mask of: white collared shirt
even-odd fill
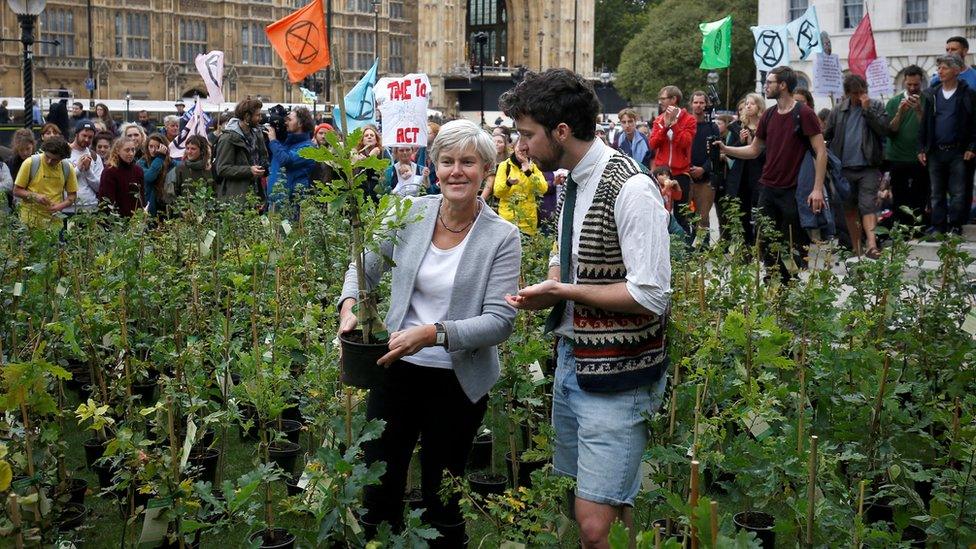
[[[614,205],[614,214],[626,275],[626,288],[638,304],[657,314],[663,314],[667,309],[671,291],[670,239],[668,231],[669,215],[664,206],[660,190],[648,175],[641,173],[630,177],[621,188]],[[577,185],[573,224],[571,275],[575,284],[578,262],[579,237],[585,216],[592,204],[598,184],[609,161],[616,151],[595,138],[586,154],[570,172]],[[569,337],[573,332],[573,302],[567,301],[566,311],[562,321],[555,331],[557,335]],[[558,243],[562,241],[559,236],[554,254],[550,258],[549,266],[559,265]],[[559,235],[563,231],[560,222]]]

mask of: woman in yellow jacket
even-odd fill
[[[514,153],[497,168],[492,192],[499,200],[498,212],[501,217],[517,225],[521,232],[528,235],[535,235],[538,229],[537,212],[537,198],[545,194],[548,189],[548,184],[542,173],[535,164],[528,159],[524,147],[516,145]]]

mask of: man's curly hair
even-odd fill
[[[499,101],[501,109],[505,115],[515,120],[521,117],[529,117],[551,132],[561,123],[565,123],[571,130],[574,137],[583,141],[592,141],[595,137],[595,125],[601,106],[591,83],[568,69],[551,69],[541,73],[528,72],[516,87],[502,95]]]

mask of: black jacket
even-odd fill
[[[955,118],[961,142],[960,144],[965,150],[976,152],[976,91],[972,90],[964,80],[958,80],[957,88],[961,101],[960,106],[963,111],[963,116]],[[924,100],[922,119],[919,130],[919,151],[927,153],[935,146],[935,126],[936,94],[942,92],[942,83],[938,83],[923,92]]]

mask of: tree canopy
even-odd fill
[[[594,70],[600,72],[605,68],[610,71],[616,71],[621,54],[628,42],[638,31],[646,26],[648,7],[660,2],[660,0],[597,0],[595,4]]]
[[[677,85],[687,96],[692,90],[705,88],[707,71],[698,68],[702,58],[699,23],[717,20],[729,14],[733,15],[731,68],[718,70],[720,77],[718,89],[724,107],[726,92],[726,71],[731,70],[731,101],[733,108],[740,96],[755,90],[755,66],[752,59],[754,40],[749,27],[757,23],[757,3],[753,0],[662,0],[647,7],[643,26],[630,38],[621,55],[616,74],[615,85],[622,95],[634,102],[654,102],[660,89],[666,85]],[[604,29],[598,29],[597,34],[603,33]]]

